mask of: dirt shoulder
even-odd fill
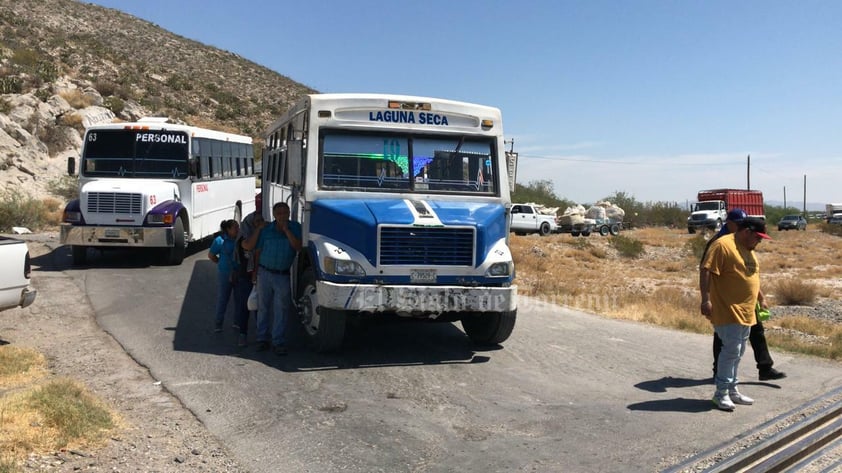
[[[50,371],[57,377],[65,377],[80,381],[121,416],[124,427],[114,433],[102,449],[80,449],[31,455],[22,467],[22,471],[77,471],[110,472],[143,471],[172,472],[233,472],[244,471],[189,410],[150,376],[148,370],[136,363],[113,338],[100,328],[82,287],[62,271],[53,248],[57,247],[57,234],[26,235],[33,263],[32,285],[39,291],[35,303],[29,307],[0,312],[0,343],[8,343],[37,349],[48,358]]]

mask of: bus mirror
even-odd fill
[[[70,176],[75,176],[76,172],[76,164],[75,157],[71,156],[67,158],[67,174]]]

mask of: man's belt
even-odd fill
[[[289,269],[283,270],[268,268],[268,267],[261,264],[260,267],[269,272],[273,274],[285,275],[289,275],[290,273]]]

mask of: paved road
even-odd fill
[[[86,290],[101,326],[202,420],[248,469],[255,471],[367,472],[654,471],[696,452],[711,448],[842,384],[842,364],[774,352],[777,367],[791,375],[780,383],[757,382],[752,363],[744,363],[744,392],[758,400],[755,406],[739,408],[732,414],[711,410],[710,337],[613,320],[523,298],[514,334],[502,349],[483,351],[472,346],[456,324],[401,323],[358,326],[342,355],[318,355],[293,342],[287,358],[255,352],[253,346],[238,351],[234,330],[212,334],[215,270],[201,249],[178,267],[151,266],[130,254],[115,253],[92,259],[90,267],[67,270]]]

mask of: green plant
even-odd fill
[[[18,65],[22,66],[26,68],[31,68],[36,66],[41,58],[40,54],[35,51],[23,48],[14,50],[11,58],[11,62]]]
[[[644,247],[642,242],[633,238],[622,235],[618,235],[611,238],[610,243],[619,253],[621,256],[629,258],[637,258],[645,252]]]
[[[71,440],[82,439],[95,441],[102,437],[104,432],[115,427],[115,422],[108,410],[77,383],[70,380],[55,380],[31,393],[29,397],[29,406],[42,414],[46,425],[57,430],[57,447],[65,447]]]
[[[708,243],[708,241],[702,233],[698,233],[693,237],[688,240],[685,244],[685,249],[691,254],[696,258],[694,259],[700,260]]]
[[[67,175],[51,181],[48,185],[48,189],[50,193],[66,200],[73,200],[79,197],[78,186],[78,178],[74,176],[67,176]]]
[[[23,88],[23,83],[21,79],[17,77],[7,76],[0,78],[0,93],[6,94],[7,93],[21,93]]]
[[[38,229],[48,225],[55,219],[50,215],[51,211],[44,202],[29,196],[10,191],[6,191],[0,198],[0,231],[9,232],[13,226],[21,226],[33,229]]]
[[[120,98],[116,96],[109,96],[104,101],[104,106],[110,110],[116,115],[118,115],[124,110],[125,106],[125,102]]]

